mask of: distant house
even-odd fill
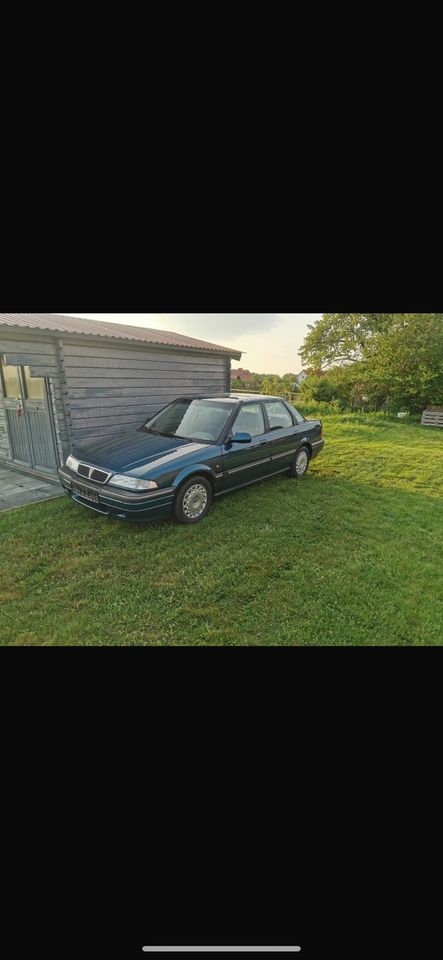
[[[0,460],[46,474],[54,474],[71,451],[73,443],[81,443],[118,435],[134,429],[176,397],[207,393],[215,394],[229,392],[231,359],[241,360],[241,351],[176,333],[140,327],[47,314],[4,314],[0,315]]]
[[[251,383],[253,375],[249,370],[241,368],[231,370],[231,380],[239,379],[245,384]]]
[[[297,375],[295,383],[300,387],[305,380],[310,376],[322,377],[327,376],[327,372],[320,369],[316,370],[310,368],[306,370],[303,370]]]

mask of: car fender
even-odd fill
[[[311,452],[312,454],[312,443],[311,439],[307,436],[302,437],[304,438],[297,438],[297,450],[302,446],[307,446]]]
[[[175,491],[189,477],[193,475],[203,475],[208,477],[214,485],[215,481],[215,475],[212,469],[207,464],[193,463],[183,468],[177,475],[172,484]]]

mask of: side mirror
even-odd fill
[[[246,432],[236,432],[230,437],[231,443],[249,443],[253,440],[250,434]]]

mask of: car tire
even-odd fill
[[[305,475],[308,469],[311,456],[308,446],[302,446],[297,452],[291,465],[290,474],[292,478],[300,479]]]
[[[174,506],[174,517],[177,523],[190,525],[200,522],[207,514],[209,510],[213,499],[212,486],[210,482],[204,476],[193,476],[182,485],[177,494]]]

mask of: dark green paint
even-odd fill
[[[192,475],[205,475],[211,480],[215,497],[288,470],[299,448],[306,444],[313,459],[323,447],[322,425],[320,420],[297,420],[292,407],[283,401],[293,420],[293,424],[283,429],[270,430],[266,412],[266,401],[282,399],[251,396],[239,399],[220,443],[212,444],[158,436],[137,430],[119,437],[108,438],[83,446],[77,445],[71,453],[80,461],[102,469],[156,482],[159,488],[152,493],[145,491],[136,492],[124,491],[85,480],[65,467],[59,471],[60,480],[68,495],[82,505],[100,513],[131,521],[163,520],[171,518],[175,496],[182,483]],[[262,403],[265,422],[265,433],[246,442],[244,434],[240,442],[235,442],[231,429],[241,408],[248,403]],[[74,494],[71,487],[72,480],[98,494],[99,504],[94,504]]]

